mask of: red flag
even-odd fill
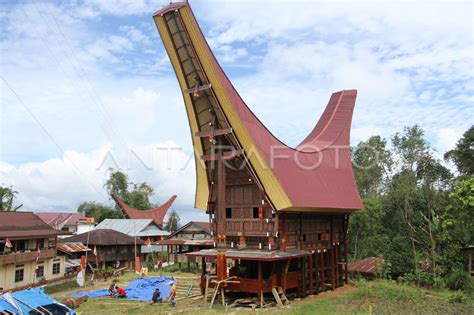
[[[87,223],[94,223],[95,220],[94,217],[87,217],[86,220]]]
[[[5,243],[5,247],[12,248],[13,246],[10,241],[9,239],[6,239]]]
[[[149,237],[145,242],[145,244],[147,248],[151,248],[152,243]]]

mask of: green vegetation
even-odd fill
[[[402,284],[387,280],[376,280],[372,281],[356,281],[354,289],[342,294],[337,294],[338,290],[334,291],[335,294],[325,297],[315,297],[316,301],[310,301],[310,298],[293,305],[290,309],[280,311],[281,314],[368,314],[372,313],[377,314],[471,314],[474,309],[474,301],[471,296],[466,296],[462,293],[445,290],[433,290],[421,289],[412,285]]]
[[[143,210],[147,210],[156,206],[151,203],[150,199],[154,192],[153,188],[145,182],[139,183],[134,183],[129,180],[128,175],[122,172],[109,169],[110,173],[109,177],[104,186],[108,194],[115,193],[129,205],[137,209]],[[117,207],[113,207],[92,201],[84,202],[78,207],[78,212],[88,217],[94,217],[96,222],[100,223],[102,221],[107,218],[123,218],[123,214]]]
[[[474,309],[474,296],[459,291],[455,292],[444,289],[436,289],[430,290],[390,280],[379,279],[372,281],[358,280],[354,284],[297,301],[293,300],[288,307],[281,309],[274,307],[256,310],[265,313],[292,314],[427,314],[471,314]],[[198,276],[192,273],[163,271],[165,275],[177,277],[178,281],[178,305],[175,310],[167,303],[152,305],[142,302],[128,300],[104,298],[92,298],[80,306],[76,311],[85,314],[115,313],[126,314],[148,314],[165,313],[174,311],[184,314],[192,314],[198,312],[202,314],[221,314],[226,312],[224,307],[218,304],[211,310],[204,306],[202,299],[194,299],[183,298],[183,293],[190,283],[197,285]],[[135,273],[129,272],[113,280],[123,287],[138,276]],[[111,280],[96,283],[93,287],[79,290],[93,290],[107,288],[110,284]],[[248,313],[249,309],[231,309],[227,309],[227,313]],[[53,294],[57,299],[65,298],[68,294]],[[159,271],[149,272],[149,276],[160,276]],[[271,297],[267,296],[269,302]]]
[[[364,204],[364,209],[351,215],[348,235],[350,259],[355,260],[371,256],[384,256],[386,269],[382,274],[391,279],[397,279],[422,286],[446,287],[455,290],[461,289],[470,290],[465,260],[461,248],[474,244],[474,168],[473,164],[474,126],[469,129],[458,142],[455,148],[445,154],[445,159],[454,162],[459,174],[454,174],[437,159],[433,150],[425,138],[423,130],[416,125],[397,133],[388,141],[379,136],[374,136],[352,148],[355,176]]]
[[[178,229],[180,220],[180,218],[178,214],[175,210],[172,210],[165,225],[164,229],[170,232],[174,232]]]
[[[13,189],[13,187],[6,187],[0,186],[0,211],[15,211],[22,207],[22,205],[14,206],[14,200],[17,196],[18,192]]]

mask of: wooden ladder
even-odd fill
[[[283,307],[289,303],[288,299],[285,294],[282,288],[283,287],[277,286],[279,287],[273,287],[272,290],[273,295],[277,303],[278,307],[282,308]]]

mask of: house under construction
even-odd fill
[[[216,280],[210,286],[220,285],[226,291],[253,293],[263,298],[264,293],[292,290],[303,296],[342,286],[347,280],[347,258],[346,239],[349,214],[362,208],[352,169],[349,143],[351,122],[357,90],[345,90],[334,93],[319,121],[309,135],[295,148],[288,147],[279,140],[264,126],[243,101],[221,68],[207,43],[188,3],[180,2],[171,4],[155,13],[154,19],[182,90],[196,155],[197,182],[195,207],[205,210],[209,215],[215,244],[215,248],[187,254],[216,262]],[[207,278],[203,274],[201,286],[205,287]],[[232,261],[232,266],[228,268],[228,261]]]

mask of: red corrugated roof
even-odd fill
[[[126,217],[132,219],[152,219],[156,225],[162,225],[165,216],[169,208],[170,208],[177,196],[173,195],[169,200],[159,207],[153,209],[147,210],[141,210],[131,207],[124,202],[119,196],[114,193],[110,194],[123,212]]]
[[[74,225],[78,223],[78,222],[82,220],[86,220],[86,217],[76,212],[36,212],[35,214],[43,220],[44,222],[53,227],[64,222],[66,226],[67,225]]]
[[[364,275],[370,276],[374,276],[376,271],[377,265],[383,262],[383,258],[379,257],[369,257],[364,259],[352,262],[348,264],[348,271],[351,272],[358,273]]]
[[[57,245],[57,249],[61,251],[66,253],[70,253],[81,252],[90,251],[90,249],[88,247],[81,243],[77,242],[71,242],[69,243],[58,243]]]

